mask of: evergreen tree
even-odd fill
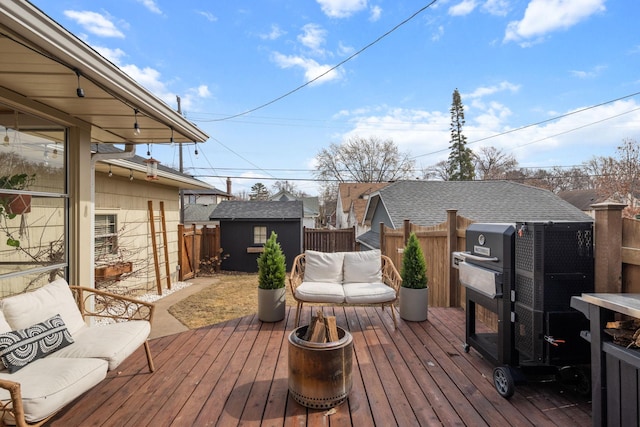
[[[286,260],[280,245],[277,241],[277,235],[273,230],[270,237],[265,244],[263,252],[257,259],[258,267],[258,284],[260,289],[276,289],[285,287],[286,271]]]
[[[427,287],[428,281],[426,273],[426,262],[417,236],[412,232],[410,235],[404,250],[403,255],[401,272],[402,282],[402,286],[407,288],[420,289]]]
[[[462,132],[462,128],[465,124],[464,109],[458,89],[455,89],[453,93],[453,99],[450,111],[451,115],[451,123],[450,132],[451,130],[450,152],[447,165],[449,180],[454,181],[466,181],[473,180],[475,176],[475,170],[473,160],[473,153],[466,145],[466,138]]]
[[[262,182],[258,182],[251,187],[251,192],[249,195],[250,200],[268,200],[270,196],[269,190],[267,188]]]

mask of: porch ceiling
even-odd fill
[[[30,105],[34,110],[59,120],[64,118],[70,124],[81,125],[85,123],[91,126],[91,143],[157,143],[170,142],[172,127],[174,142],[204,142],[209,136],[161,100],[140,85],[90,47],[26,1],[0,2],[0,98]],[[0,107],[0,126],[13,128],[17,125],[24,131],[37,129],[38,123],[32,123],[30,127],[26,117],[16,117],[11,109]],[[134,109],[138,110],[137,121],[141,130],[140,135],[134,135]],[[80,72],[79,84],[86,95],[82,98],[77,96],[78,80],[76,69]]]

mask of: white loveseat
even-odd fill
[[[399,291],[402,280],[391,259],[377,250],[354,252],[340,252],[328,253],[308,250],[295,257],[290,276],[290,285],[293,297],[297,302],[297,307],[295,323],[298,327],[301,311],[304,303],[343,304],[362,304],[367,305],[380,304],[383,310],[386,305],[390,305],[394,326],[397,326],[394,305],[398,299]]]
[[[140,346],[144,346],[150,372],[154,370],[153,362],[147,341],[150,331],[154,305],[149,303],[88,288],[69,286],[64,279],[58,279],[36,290],[0,300],[0,368],[0,425],[34,426],[41,425],[67,404],[103,380],[108,372],[114,369]],[[106,320],[96,322],[89,318]]]

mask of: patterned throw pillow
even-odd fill
[[[10,373],[14,373],[29,363],[34,361],[73,343],[73,339],[67,329],[60,315],[58,314],[43,322],[34,325],[27,328],[0,334],[0,358]]]

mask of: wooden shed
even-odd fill
[[[294,257],[302,252],[303,201],[222,201],[211,214],[210,219],[214,221],[219,221],[220,227],[220,239],[223,257],[221,268],[226,271],[257,272],[257,258],[262,252],[264,244],[273,231],[276,235],[286,258],[287,270],[290,270]]]

